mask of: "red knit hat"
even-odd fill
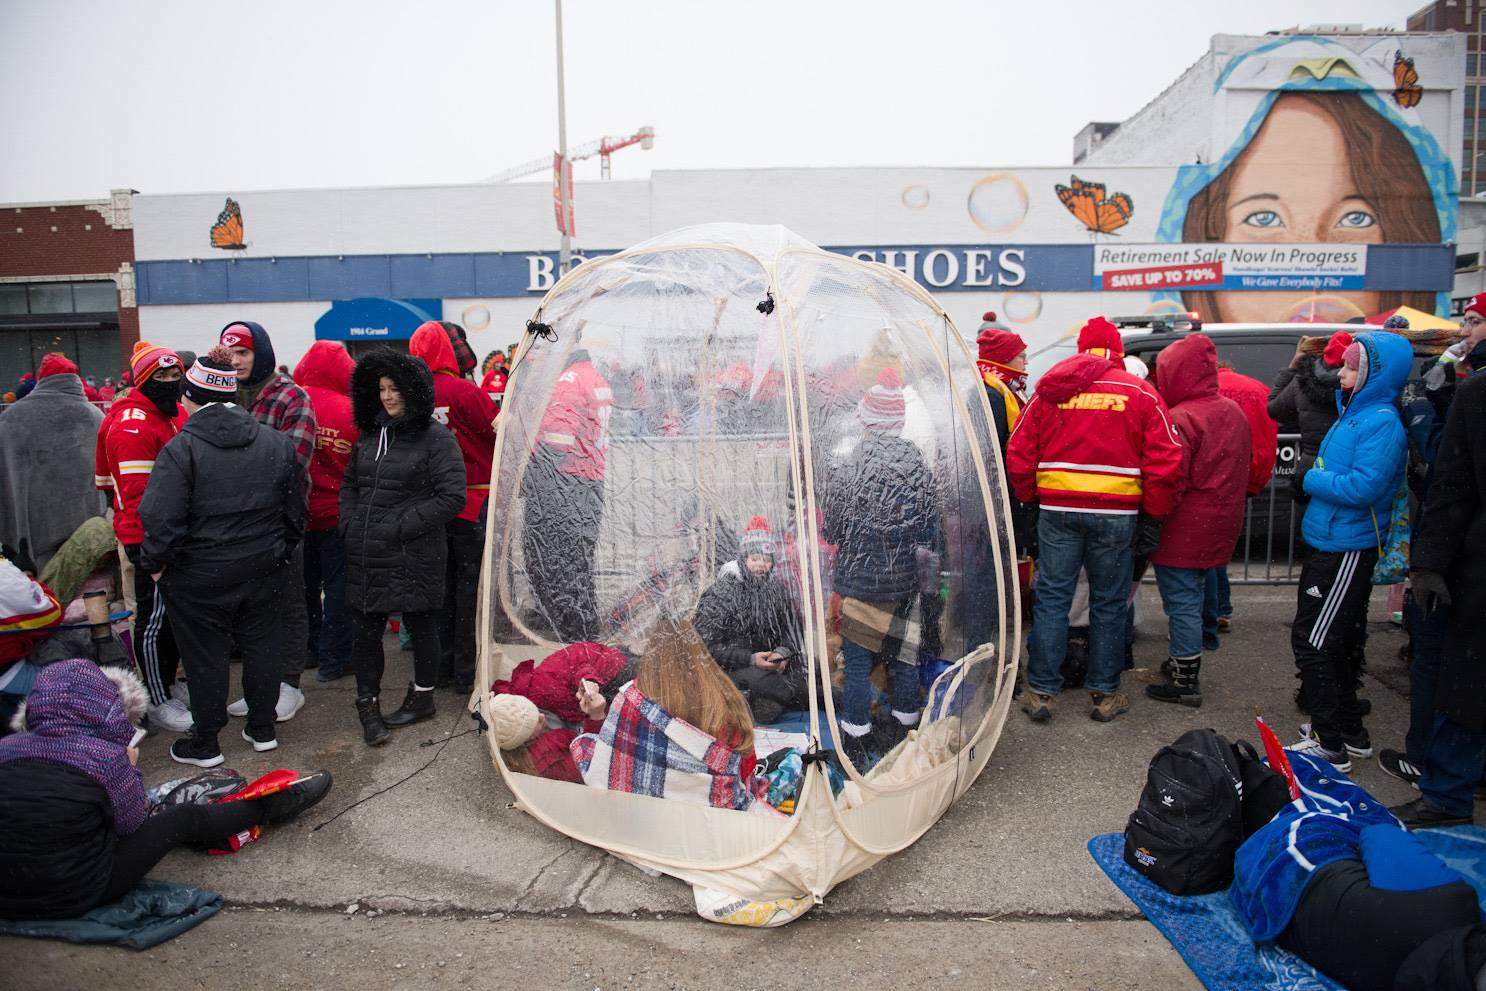
[[[253,334],[250,328],[240,323],[229,324],[222,332],[219,343],[227,348],[241,347],[251,351],[255,351]]]
[[[130,364],[130,370],[135,383],[142,384],[150,378],[159,368],[176,367],[180,365],[180,358],[176,353],[165,348],[153,345],[146,341],[139,341],[134,346]]]
[[[1479,315],[1486,317],[1486,292],[1475,295],[1466,305],[1463,312],[1475,312]]]
[[[60,352],[51,352],[44,356],[36,374],[37,382],[52,375],[61,374],[78,374],[78,366]]]
[[[856,414],[860,422],[870,430],[890,431],[895,432],[903,428],[905,417],[905,405],[900,378],[896,368],[886,367],[879,372],[877,382],[865,395],[857,407]]]
[[[985,328],[981,330],[976,340],[980,359],[994,362],[1005,365],[1027,350],[1027,345],[1021,336],[1010,330]],[[989,318],[995,314],[987,314]]]
[[[1124,355],[1123,342],[1117,327],[1103,316],[1095,316],[1083,325],[1078,336],[1078,352],[1089,352],[1113,360],[1120,360]]]
[[[1353,342],[1353,335],[1345,331],[1338,331],[1332,335],[1323,351],[1323,360],[1326,365],[1333,368],[1342,366],[1344,353]]]
[[[774,537],[769,528],[766,518],[760,515],[752,517],[739,541],[739,558],[746,559],[751,554],[765,554],[773,557],[776,551]]]

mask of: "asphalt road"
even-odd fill
[[[305,710],[280,729],[281,749],[259,756],[229,728],[222,741],[229,764],[251,777],[277,766],[330,767],[337,779],[332,795],[310,813],[231,858],[180,851],[164,860],[153,876],[212,888],[226,896],[228,910],[182,938],[144,954],[34,941],[0,940],[9,985],[42,988],[147,982],[175,986],[356,988],[465,986],[739,988],[797,982],[804,967],[817,987],[835,987],[874,978],[892,987],[1199,988],[1181,960],[1092,862],[1084,847],[1091,835],[1123,828],[1154,751],[1195,725],[1252,740],[1256,708],[1288,742],[1304,717],[1292,709],[1293,667],[1288,642],[1294,587],[1235,587],[1236,624],[1219,651],[1207,654],[1200,711],[1147,701],[1140,680],[1164,658],[1164,620],[1153,588],[1143,597],[1136,671],[1126,676],[1135,708],[1111,725],[1091,722],[1085,692],[1064,692],[1050,724],[1033,725],[1016,710],[983,777],[918,844],[837,888],[809,916],[781,930],[753,931],[716,926],[697,919],[688,887],[670,878],[655,878],[549,830],[514,808],[479,736],[458,734],[471,725],[454,696],[441,694],[439,718],[396,733],[390,745],[373,750],[361,744],[349,678],[324,686],[307,677]],[[1406,673],[1396,656],[1403,636],[1385,621],[1382,593],[1374,597],[1368,680],[1374,746],[1400,746],[1407,720]],[[1367,761],[1356,762],[1353,776],[1390,805],[1417,794]],[[147,784],[179,775],[162,736],[151,736],[140,747]],[[412,665],[389,637],[390,686]]]

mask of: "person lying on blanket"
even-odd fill
[[[802,623],[789,589],[773,575],[778,545],[763,516],[754,516],[740,538],[738,556],[726,564],[698,601],[694,623],[712,656],[746,698],[756,724],[775,723],[786,710],[807,708],[809,692],[807,665],[799,650]]]
[[[582,641],[560,649],[538,664],[534,659],[520,662],[507,679],[495,681],[490,688],[497,701],[511,695],[531,700],[544,721],[509,749],[520,748],[525,759],[507,760],[513,770],[571,782],[583,781],[568,749],[579,732],[597,733],[603,724],[610,704],[622,686],[634,679],[634,664],[624,651],[599,643]],[[525,712],[522,706],[501,710],[507,713]],[[524,716],[514,723],[525,724]]]
[[[12,920],[73,918],[122,897],[177,845],[217,842],[256,826],[287,821],[322,799],[332,784],[328,770],[304,774],[283,790],[262,797],[216,804],[165,805],[150,810],[132,741],[149,699],[144,686],[132,672],[118,667],[101,668],[90,660],[69,659],[44,667],[23,710],[17,715],[18,731],[0,741],[0,918]]]
[[[1352,991],[1475,991],[1486,986],[1486,935],[1473,886],[1408,833],[1382,803],[1320,759],[1292,751],[1288,753],[1301,797],[1291,802],[1287,789],[1256,789],[1264,808],[1255,810],[1246,786],[1243,814],[1246,824],[1265,823],[1238,847],[1231,897],[1246,928],[1256,942],[1273,941]]]
[[[746,700],[710,656],[705,644],[690,622],[666,619],[655,624],[638,664],[635,680],[621,689],[598,732],[579,735],[570,750],[584,782],[593,787],[737,810],[763,808],[768,782],[756,776],[752,719]]]

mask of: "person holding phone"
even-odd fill
[[[805,665],[796,656],[802,622],[786,585],[772,576],[777,545],[764,516],[754,516],[740,538],[738,557],[723,566],[716,581],[703,593],[696,610],[695,626],[712,656],[747,700],[756,723],[765,724],[778,720],[784,711],[808,706],[808,677]]]

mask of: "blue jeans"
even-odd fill
[[[1409,595],[1404,611],[1411,638],[1410,688],[1410,720],[1405,740],[1405,749],[1411,763],[1424,767],[1436,716],[1434,701],[1444,647],[1444,640],[1450,622],[1451,606],[1439,605],[1429,614]]]
[[[336,528],[305,533],[304,542],[304,570],[305,600],[308,623],[308,651],[317,658],[323,674],[338,673],[346,669],[351,660],[352,630],[350,612],[346,596],[346,573],[344,544]]]
[[[1219,648],[1218,625],[1219,618],[1231,618],[1232,614],[1231,593],[1227,566],[1218,566],[1205,570],[1204,595],[1202,614],[1202,640],[1205,649],[1214,650]]]
[[[1431,806],[1453,815],[1471,816],[1474,808],[1474,788],[1486,769],[1486,733],[1471,730],[1438,713],[1434,713],[1431,734],[1418,787]]]
[[[1203,649],[1204,629],[1204,603],[1208,569],[1181,568],[1155,565],[1157,583],[1168,620],[1169,653],[1172,658],[1188,658],[1200,655]]]
[[[849,640],[843,640],[842,651],[845,667],[844,699],[841,721],[859,726],[870,726],[870,706],[872,691],[870,676],[875,656],[865,648]],[[916,665],[894,660],[888,669],[892,679],[892,706],[894,711],[906,714],[917,713],[919,709],[919,679]]]
[[[1086,569],[1090,595],[1090,637],[1089,666],[1085,684],[1091,692],[1110,694],[1118,688],[1122,671],[1132,564],[1130,545],[1136,526],[1137,516],[1044,510],[1039,514],[1038,533],[1040,546],[1033,625],[1030,638],[1027,683],[1035,693],[1054,696],[1063,689],[1061,671],[1067,650],[1068,616],[1080,566]]]

